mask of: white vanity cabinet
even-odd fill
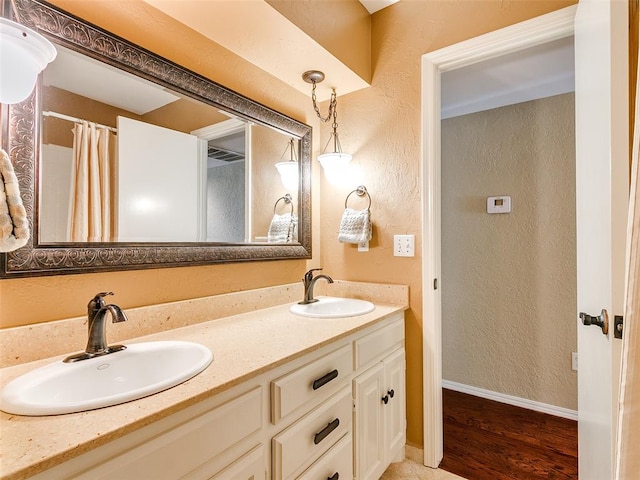
[[[404,456],[404,447],[406,436],[405,354],[404,349],[404,326],[402,322],[395,322],[355,342],[356,348],[356,362],[360,362],[365,371],[356,376],[353,381],[353,389],[355,409],[354,414],[354,446],[355,466],[354,477],[358,480],[378,480],[392,461],[400,461]]]
[[[205,399],[62,463],[31,478],[39,480],[61,479],[178,480],[322,480],[379,478],[390,462],[403,459],[405,438],[405,389],[404,318],[402,312],[396,312],[366,326],[308,349],[306,353],[288,358],[248,378],[235,381],[232,386]],[[163,402],[161,393],[136,402],[152,401]],[[385,404],[381,399],[386,396],[389,401]],[[215,359],[210,368],[217,368]]]

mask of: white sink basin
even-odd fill
[[[300,316],[318,318],[338,318],[362,315],[373,311],[375,307],[372,302],[358,299],[330,297],[319,296],[317,302],[304,305],[294,304],[290,307],[290,311],[295,314]]]
[[[153,394],[180,384],[201,372],[211,363],[213,356],[209,349],[197,343],[178,341],[159,341],[127,345],[125,350],[94,358],[71,363],[57,362],[31,371],[9,382],[2,390],[0,397],[0,409],[8,413],[33,416],[62,414],[94,409],[119,404]]]

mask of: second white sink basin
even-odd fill
[[[295,314],[300,316],[318,318],[338,318],[362,315],[373,311],[375,308],[374,304],[368,301],[357,299],[319,296],[317,302],[304,305],[298,304],[294,304],[290,307],[290,311]]]
[[[70,413],[110,406],[144,397],[178,385],[203,371],[212,362],[213,354],[209,349],[197,343],[180,341],[160,341],[127,345],[126,350],[72,363],[57,362],[31,371],[9,382],[2,390],[0,397],[0,409],[8,413],[32,416],[52,415]]]

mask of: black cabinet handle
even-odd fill
[[[385,405],[389,402],[389,395],[386,395],[381,399],[382,401]]]
[[[334,379],[337,378],[339,373],[337,369],[334,369],[334,370],[326,374],[320,378],[313,381],[312,386],[313,390],[316,390],[320,388]]]
[[[319,432],[315,434],[314,439],[314,444],[317,445],[323,440],[333,431],[338,427],[340,422],[338,418],[337,418],[331,422],[324,428]]]
[[[394,390],[392,389],[387,392],[390,398],[393,398],[395,394]]]
[[[327,480],[338,480],[339,478],[339,473],[337,472],[332,476],[327,478]]]

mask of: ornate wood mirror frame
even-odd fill
[[[41,86],[37,86],[33,94],[22,103],[2,107],[2,146],[10,155],[19,181],[22,196],[32,230],[31,239],[26,246],[10,253],[0,254],[0,278],[186,266],[236,262],[311,258],[311,222],[310,161],[311,127],[275,111],[124,40],[42,2],[34,0],[4,1],[4,14],[43,34],[55,44],[61,45],[171,89],[179,93],[233,113],[243,119],[276,129],[298,140],[300,172],[298,218],[298,243],[284,244],[157,243],[67,243],[55,245],[41,245],[38,241],[38,203],[39,179]]]

